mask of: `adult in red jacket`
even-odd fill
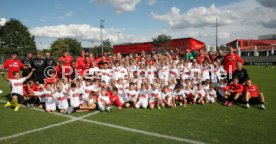
[[[8,71],[8,78],[10,79],[14,79],[13,73],[17,71],[20,72],[20,69],[24,67],[24,65],[21,61],[17,59],[17,55],[16,53],[12,53],[11,58],[5,61],[3,65],[3,68],[2,68],[0,69],[7,69]]]
[[[236,63],[239,62],[242,64],[245,62],[243,60],[238,54],[234,53],[234,50],[231,46],[229,49],[229,54],[225,55],[223,60],[224,64],[224,68],[228,74],[229,75],[230,73],[230,75],[234,73],[232,72],[236,70]]]
[[[252,84],[251,80],[247,80],[245,85],[244,88],[245,98],[246,106],[244,107],[249,108],[250,108],[249,101],[251,99],[256,99],[260,101],[260,107],[263,109],[265,109],[264,100],[264,96],[262,92],[259,92],[258,86],[253,84]]]
[[[236,78],[234,78],[232,83],[231,83],[227,86],[222,89],[225,91],[225,101],[224,105],[227,106],[232,106],[233,102],[237,100],[242,94],[243,90],[243,87],[240,83],[239,85],[239,80]]]

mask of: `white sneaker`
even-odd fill
[[[248,108],[250,108],[250,106],[248,102],[245,107]]]
[[[261,104],[261,107],[264,111],[266,109],[264,104]]]

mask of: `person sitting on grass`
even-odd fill
[[[64,90],[64,86],[63,88],[62,83],[58,83],[56,86],[56,90],[57,89],[55,93],[53,95],[57,102],[57,105],[60,112],[63,113],[69,108],[69,105],[67,99],[66,94]]]
[[[216,103],[217,95],[214,84],[211,84],[210,87],[210,89],[206,91],[206,103]]]
[[[170,94],[168,86],[164,86],[161,94],[162,101],[161,103],[161,107],[163,108],[167,107],[170,108],[174,107],[175,108],[176,106],[174,104],[171,93]]]
[[[68,90],[67,91],[67,98],[69,99],[70,105],[69,110],[68,108],[65,112],[65,114],[70,114],[74,112],[79,109],[80,103],[80,96],[78,86],[77,84],[72,82],[69,86]]]
[[[14,111],[18,111],[24,99],[23,96],[23,82],[30,78],[33,73],[33,71],[36,69],[32,69],[32,70],[27,76],[22,78],[20,72],[18,71],[14,71],[13,74],[14,79],[10,79],[5,76],[3,71],[1,73],[3,77],[3,78],[10,82],[12,88],[11,95],[11,101],[9,101],[4,105],[5,109],[7,107],[14,107]]]
[[[238,78],[234,78],[232,82],[227,86],[222,89],[225,91],[225,98],[224,96],[225,100],[224,105],[226,106],[230,106],[228,107],[232,106],[233,102],[237,100],[242,94],[243,90],[243,87],[240,83],[239,85],[239,81]]]
[[[110,99],[110,105],[112,106],[116,104],[117,105],[119,110],[123,109],[122,108],[122,104],[119,98],[118,93],[118,88],[114,87],[113,86],[112,92],[109,97]]]
[[[91,111],[95,109],[96,109],[97,105],[96,105],[98,97],[99,96],[95,93],[97,92],[92,91],[90,95],[89,94],[88,98],[85,99],[84,103],[81,103],[79,107],[79,110],[76,110],[76,112],[86,112]]]
[[[194,101],[198,104],[204,105],[205,103],[206,94],[203,88],[202,89],[202,84],[200,83],[198,83],[196,87],[194,89],[195,99],[194,97],[195,100]]]
[[[45,86],[41,84],[40,87],[41,91],[32,91],[33,95],[38,97],[39,98],[41,102],[45,103],[45,111],[49,113],[50,112],[55,112],[56,110],[56,102],[57,102],[55,98],[53,96],[54,90],[52,89],[52,85],[51,83],[47,83]],[[43,106],[42,107],[43,109]]]
[[[250,108],[249,100],[254,99],[252,100],[256,99],[259,100],[260,104],[260,107],[263,109],[265,109],[264,100],[264,96],[262,92],[259,92],[258,86],[254,84],[252,84],[251,80],[247,80],[245,86],[244,85],[245,98],[246,106],[244,107],[249,108]]]
[[[102,113],[102,111],[111,112],[110,100],[108,96],[106,95],[106,91],[107,92],[105,88],[101,88],[101,90],[99,94],[98,101],[98,108]]]

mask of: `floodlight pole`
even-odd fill
[[[100,23],[101,33],[101,43],[102,53],[102,57],[103,55],[103,34],[102,33],[104,26],[103,24],[104,20],[100,20],[101,24]]]
[[[120,36],[121,32],[116,32],[118,40],[118,44],[120,44]]]
[[[218,51],[218,22],[217,24],[218,20],[217,22],[217,16],[216,18],[216,51]]]

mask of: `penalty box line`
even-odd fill
[[[80,121],[92,124],[101,125],[101,126],[110,127],[115,129],[119,129],[125,131],[127,131],[135,133],[139,133],[145,135],[161,138],[166,139],[177,141],[184,142],[192,144],[206,144],[205,142],[189,139],[177,137],[153,132],[136,129],[118,125],[102,122],[92,120],[84,119],[85,118],[92,115],[99,113],[99,111],[95,111],[97,112],[92,113],[79,117],[65,115],[55,112],[49,113],[52,114],[64,117],[71,118],[71,120],[55,124],[40,128],[25,132],[17,134],[10,136],[6,136],[9,137],[5,139],[8,139],[21,136],[27,134],[38,131],[40,131],[51,128],[57,126],[63,125],[69,123],[75,122],[76,121]],[[44,111],[44,110],[36,108],[29,108],[31,109],[39,111]],[[0,141],[3,140],[1,139],[6,137],[1,137],[3,138],[0,138]],[[0,102],[6,102],[1,100],[0,100]]]

